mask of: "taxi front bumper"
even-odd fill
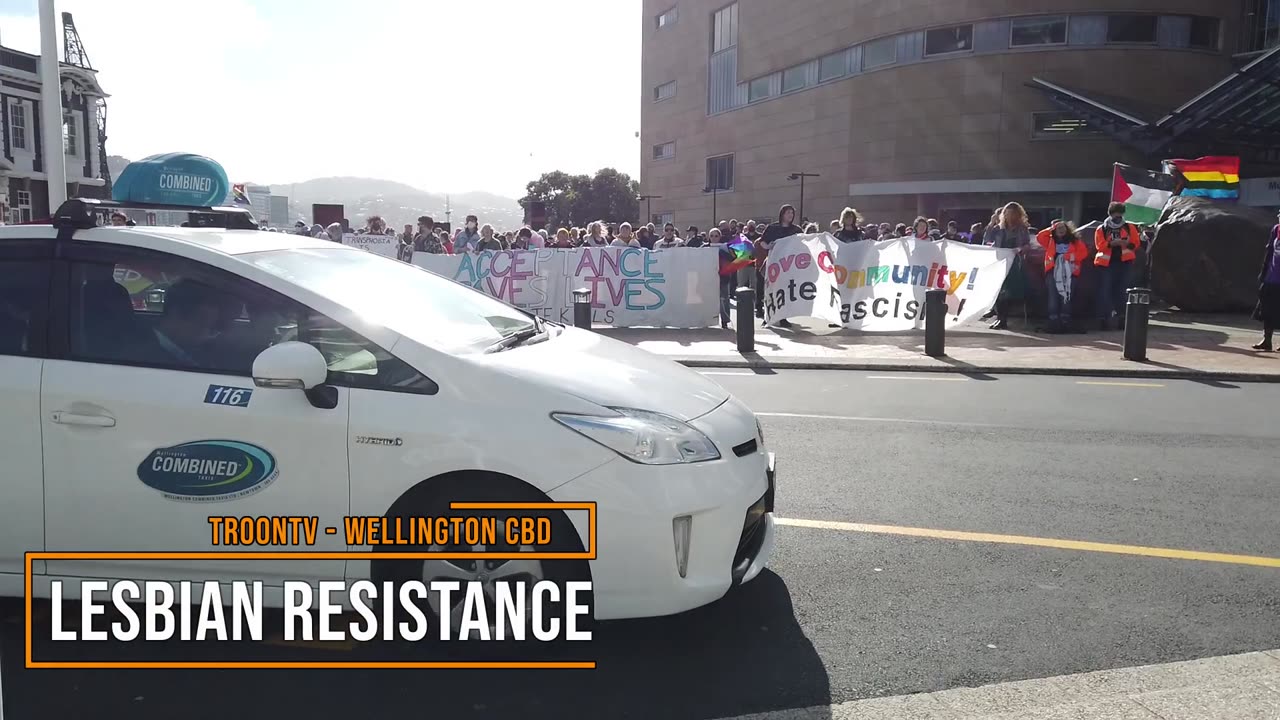
[[[754,580],[765,568],[775,545],[776,532],[773,511],[776,482],[776,459],[762,448],[741,458],[732,453],[716,462],[657,467],[637,464],[619,458],[551,492],[553,501],[592,499],[597,503],[597,559],[590,561],[594,595],[594,616],[601,620],[663,616],[691,610],[721,598],[731,587]],[[585,518],[573,518],[586,544]]]

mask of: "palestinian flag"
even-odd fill
[[[245,190],[244,184],[234,184],[232,187],[232,192],[235,204],[240,205],[251,205],[251,202]]]
[[[1235,201],[1239,199],[1239,175],[1240,161],[1239,157],[1210,156],[1192,160],[1177,159],[1164,161],[1165,171],[1176,176],[1180,195],[1203,197],[1221,200]]]
[[[1114,167],[1112,201],[1124,203],[1126,207],[1125,221],[1139,224],[1153,224],[1157,222],[1162,211],[1169,199],[1173,196],[1176,182],[1174,176],[1116,163]]]

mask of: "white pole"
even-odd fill
[[[41,124],[43,135],[43,166],[47,178],[49,213],[51,217],[66,199],[66,172],[63,140],[62,95],[57,37],[60,26],[58,22],[53,0],[39,0],[39,14],[41,37],[40,77],[41,81]]]

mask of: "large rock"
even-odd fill
[[[1153,291],[1166,302],[1188,312],[1227,312],[1248,311],[1255,306],[1257,295],[1257,279],[1265,250],[1275,219],[1271,214],[1254,208],[1199,198],[1173,197],[1162,214],[1151,250]]]

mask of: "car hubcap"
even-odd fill
[[[424,560],[422,578],[428,585],[427,601],[437,617],[449,616],[451,634],[457,637],[465,606],[466,582],[479,582],[483,590],[486,617],[491,638],[495,638],[497,614],[496,587],[498,582],[507,583],[513,595],[517,592],[516,582],[525,582],[523,592],[526,611],[531,607],[533,585],[544,578],[542,563],[535,559],[498,560],[478,558],[474,560]],[[441,594],[430,590],[429,582],[436,581],[458,581],[462,586],[459,591],[450,594],[450,607],[443,609]],[[535,552],[533,545],[492,547],[491,552]],[[428,549],[432,552],[457,552],[467,547],[433,545]],[[470,547],[472,552],[484,552],[487,546],[481,544]]]

